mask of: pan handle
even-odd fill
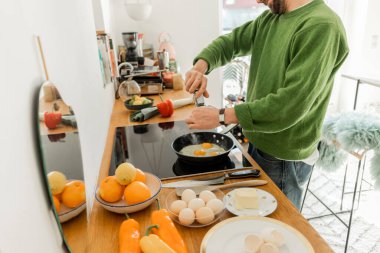
[[[239,125],[237,124],[230,124],[226,126],[225,127],[221,132],[218,133],[222,134],[226,134],[236,127],[237,126]]]

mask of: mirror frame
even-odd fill
[[[34,96],[33,106],[34,122],[33,121],[35,135],[35,139],[34,143],[38,146],[35,148],[38,155],[38,161],[40,169],[41,176],[44,182],[45,194],[49,207],[49,211],[53,212],[62,240],[63,247],[68,253],[72,253],[71,249],[68,244],[66,239],[57,213],[54,207],[53,196],[50,189],[47,177],[47,171],[42,148],[42,142],[40,137],[41,133],[39,115],[39,105],[40,93],[42,89],[43,84],[36,88]]]

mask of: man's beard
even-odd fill
[[[286,9],[285,0],[273,0],[273,3],[268,7],[271,9],[272,13],[277,14],[281,14],[285,13]]]

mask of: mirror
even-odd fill
[[[38,113],[39,121],[39,131],[41,155],[44,166],[44,170],[48,184],[48,190],[53,210],[56,216],[57,222],[64,240],[68,244],[68,248],[77,242],[79,246],[81,241],[86,240],[87,219],[85,209],[86,209],[84,176],[78,130],[75,115],[71,108],[62,99],[55,85],[48,81],[41,86],[39,97]]]

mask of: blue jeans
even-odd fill
[[[312,166],[300,161],[287,161],[278,159],[257,149],[254,145],[250,143],[249,145],[248,152],[259,165],[272,180],[281,190],[296,207],[300,210],[302,201],[304,196],[305,187],[311,175],[312,170]],[[243,157],[243,166],[251,166],[249,162]]]

